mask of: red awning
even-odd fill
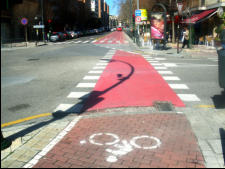
[[[216,11],[218,9],[210,9],[212,10],[207,10],[199,14],[196,14],[194,15],[190,18],[185,19],[181,22],[184,23],[190,23],[194,24],[198,21],[212,13]]]

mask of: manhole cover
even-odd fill
[[[158,101],[154,103],[154,107],[158,109],[156,110],[163,111],[173,111],[174,110],[173,105],[169,102],[164,102]]]

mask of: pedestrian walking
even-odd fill
[[[183,37],[183,44],[182,48],[184,48],[187,44],[188,49],[189,47],[189,31],[187,27],[184,28]]]
[[[223,30],[221,32],[219,38],[220,36],[221,44],[224,51],[225,49],[225,26],[223,24]]]
[[[51,32],[50,30],[47,34],[47,40],[49,43],[50,39]]]

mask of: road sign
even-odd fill
[[[141,16],[141,10],[135,10],[135,16]]]
[[[23,25],[27,25],[28,23],[28,19],[26,18],[22,18],[21,21],[22,26]]]
[[[141,16],[136,16],[135,19],[135,24],[142,24]]]
[[[137,22],[141,22],[141,16],[136,16],[135,22],[136,21]]]
[[[34,25],[33,28],[45,28],[45,25]]]

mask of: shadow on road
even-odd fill
[[[212,97],[213,102],[216,109],[225,109],[225,91],[224,91],[220,94],[222,95],[216,95]]]
[[[223,156],[224,160],[224,167],[225,165],[225,130],[222,128],[219,129],[221,141]]]
[[[36,124],[18,132],[6,138],[7,140],[11,140],[11,141],[15,140],[20,137],[22,137],[30,133],[47,125],[51,123],[64,118],[69,115],[74,114],[80,115],[90,108],[101,102],[101,101],[105,99],[100,96],[102,95],[117,87],[118,86],[123,83],[130,78],[133,74],[135,69],[134,68],[132,65],[126,62],[118,60],[114,60],[104,59],[104,60],[112,62],[118,62],[123,63],[129,66],[130,68],[130,73],[126,76],[124,78],[122,74],[117,74],[118,80],[119,81],[115,84],[109,87],[103,91],[93,91],[85,96],[81,97],[80,99],[81,101],[72,107],[65,111],[59,111],[52,113],[52,119],[51,119],[47,121]],[[81,107],[81,105],[86,105],[83,107]],[[88,99],[88,104],[86,104],[86,103]]]

